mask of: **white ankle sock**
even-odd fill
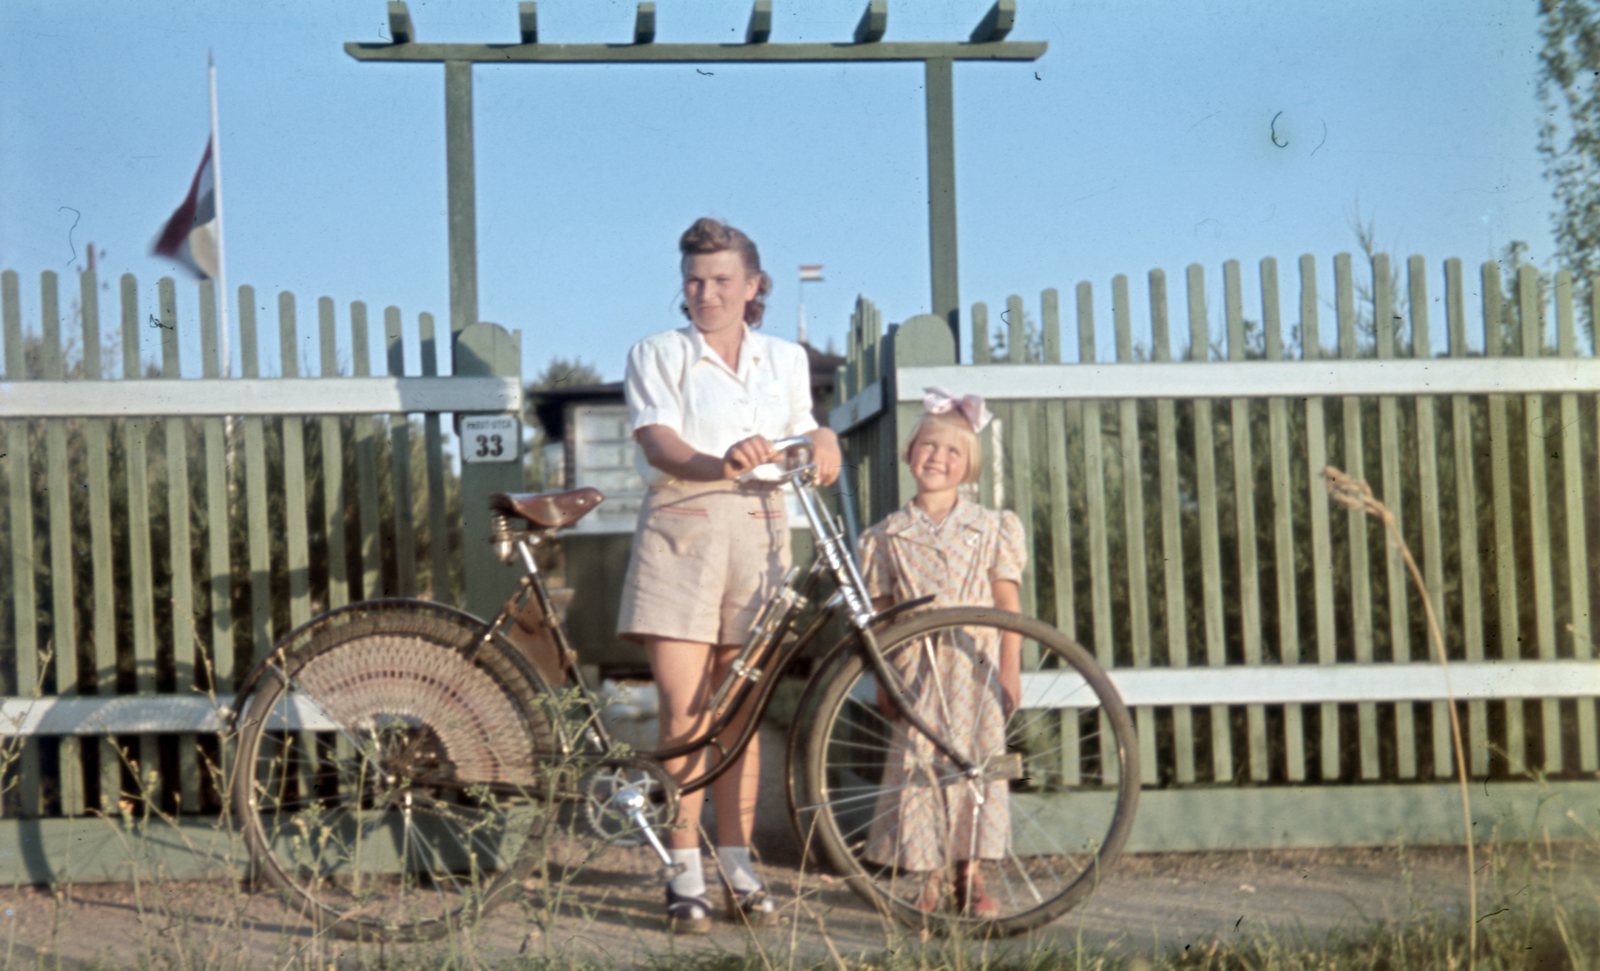
[[[668,882],[673,892],[681,896],[696,897],[703,897],[707,891],[702,870],[700,849],[696,847],[683,849],[672,848],[667,851],[673,862],[681,867],[680,872]]]
[[[745,893],[760,889],[765,886],[753,870],[750,848],[746,846],[730,847],[719,846],[716,851],[720,870],[723,876],[735,891]]]

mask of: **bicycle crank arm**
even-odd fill
[[[644,811],[646,800],[643,794],[630,787],[619,791],[613,798],[616,802],[640,829],[662,862],[662,877],[668,879],[675,877],[682,868],[681,865],[673,863],[669,854],[645,816]]]

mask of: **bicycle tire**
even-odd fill
[[[1132,828],[1139,790],[1138,748],[1132,722],[1112,683],[1089,653],[1056,629],[1038,620],[988,608],[948,608],[917,613],[880,634],[884,658],[906,681],[915,709],[935,731],[950,731],[953,747],[985,772],[981,780],[968,779],[904,718],[889,720],[880,710],[876,679],[864,654],[848,645],[820,695],[813,723],[807,727],[804,803],[798,817],[803,829],[858,895],[908,926],[989,936],[1021,933],[1055,919],[1085,899],[1116,860]],[[1024,662],[1022,705],[1006,718],[994,664],[975,662],[982,637],[1019,634]],[[951,703],[959,688],[973,727],[965,731],[961,706]],[[963,681],[948,674],[967,670],[978,676]],[[1003,724],[1004,748],[994,745]]]
[[[490,642],[469,663],[464,652],[480,641],[483,628],[465,619],[409,603],[363,605],[322,626],[262,672],[242,713],[233,786],[234,808],[252,861],[289,907],[339,936],[382,941],[436,940],[490,911],[539,864],[535,829],[551,814],[536,792],[542,754],[551,753],[553,736],[536,678],[520,658]]]

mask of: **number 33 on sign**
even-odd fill
[[[520,433],[520,421],[516,415],[476,415],[466,416],[461,420],[460,430],[462,441],[462,462],[467,463],[505,463],[518,461],[519,455]]]

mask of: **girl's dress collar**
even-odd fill
[[[953,535],[958,530],[977,527],[976,519],[981,515],[982,507],[960,496],[942,522],[934,523],[929,515],[912,501],[902,510],[903,516],[895,517],[898,521],[886,524],[886,531],[891,535],[900,535],[906,538],[932,542],[943,536]]]

